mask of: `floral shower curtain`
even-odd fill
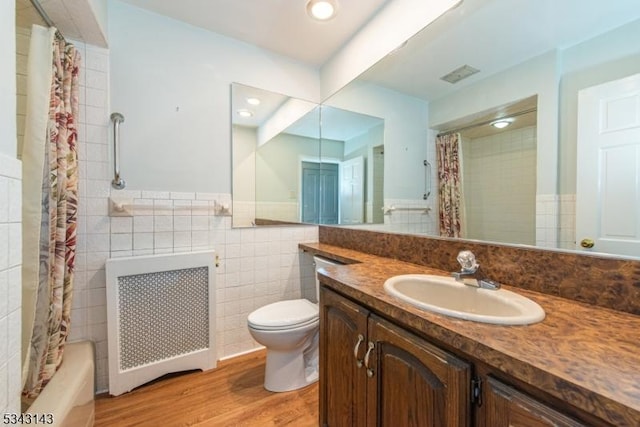
[[[64,347],[69,332],[76,245],[76,226],[78,202],[78,171],[77,142],[79,54],[73,45],[65,41],[54,28],[33,27],[29,56],[27,113],[23,154],[23,383],[23,397],[27,402],[37,396],[61,364]]]
[[[436,146],[438,165],[439,189],[439,209],[440,235],[444,237],[461,237],[462,223],[462,191],[460,175],[461,169],[460,135],[456,133],[451,134],[439,135],[436,140]]]

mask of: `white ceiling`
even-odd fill
[[[234,38],[315,66],[319,66],[325,63],[345,42],[386,4],[393,0],[338,0],[339,7],[337,16],[326,22],[321,22],[311,19],[306,13],[306,0],[122,0],[129,4],[155,12],[192,25]]]
[[[496,73],[556,48],[564,49],[629,22],[640,19],[640,0],[464,0],[462,4],[448,12],[411,39],[403,48],[385,58],[361,76],[365,80],[404,93],[427,100],[437,99]],[[456,84],[452,84],[439,80],[442,76],[465,64],[478,68],[480,72]]]

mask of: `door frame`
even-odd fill
[[[341,160],[337,158],[320,158],[313,156],[309,156],[299,155],[298,159],[298,216],[302,223],[303,213],[303,205],[302,201],[303,191],[303,187],[302,183],[303,175],[302,171],[304,162],[309,163],[321,164],[323,163],[336,164],[340,164]],[[340,205],[340,201],[338,197],[338,218],[340,218],[341,209]],[[338,174],[339,172],[339,166],[338,168]]]

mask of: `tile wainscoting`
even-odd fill
[[[0,243],[0,308],[0,413],[20,413],[21,377],[21,309],[22,294],[21,287],[22,241],[21,220],[22,216],[21,171],[21,161],[0,154]]]

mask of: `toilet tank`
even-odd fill
[[[339,265],[344,265],[343,263],[318,256],[314,256],[315,274],[316,297],[319,304],[319,286],[320,288],[319,281],[317,275],[317,271],[321,268]]]

